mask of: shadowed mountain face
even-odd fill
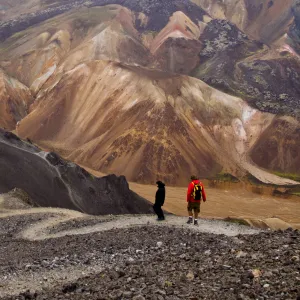
[[[100,178],[96,178],[75,164],[66,162],[54,153],[46,153],[34,146],[21,140],[11,133],[0,130],[0,193],[5,193],[16,187],[25,190],[37,206],[48,206],[73,209],[93,215],[108,214],[147,213],[152,211],[150,203],[133,192],[129,189],[128,184],[125,178],[112,175]]]
[[[0,2],[3,21],[0,25],[0,64],[5,84],[0,85],[0,94],[5,95],[0,106],[0,126],[12,129],[16,126],[16,132],[23,138],[29,138],[46,149],[57,151],[65,158],[102,172],[124,174],[130,180],[142,182],[153,182],[158,178],[173,184],[184,184],[191,173],[197,173],[204,178],[226,171],[242,179],[249,174],[266,183],[291,184],[295,182],[279,178],[267,171],[279,170],[283,173],[298,172],[300,164],[297,156],[282,163],[281,143],[274,144],[273,159],[267,158],[269,149],[264,137],[275,130],[283,117],[293,130],[289,139],[296,140],[299,127],[300,107],[300,59],[298,53],[298,5],[289,1],[262,1],[231,0],[224,2],[211,0],[141,1],[112,0],[72,1],[45,1],[32,0],[25,4],[14,0],[9,4]],[[289,151],[290,143],[286,143],[285,151]]]

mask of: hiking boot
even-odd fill
[[[166,219],[164,218],[158,218],[155,220],[160,221],[164,221]]]
[[[193,220],[192,218],[189,218],[187,222],[187,224],[192,224]]]
[[[194,223],[195,226],[198,226],[198,220],[195,220]]]

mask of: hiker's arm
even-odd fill
[[[192,194],[193,186],[191,182],[188,187],[187,194],[187,202],[189,202],[191,197],[191,192]]]
[[[163,190],[162,193],[162,198],[161,205],[163,206],[164,205],[165,197],[165,190]]]
[[[205,190],[203,184],[202,187],[202,198],[205,203],[206,201],[206,195]]]

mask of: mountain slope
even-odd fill
[[[89,64],[83,64],[68,72],[58,79],[54,77],[47,84],[46,93],[40,93],[35,110],[19,124],[16,132],[22,137],[32,139],[46,148],[56,149],[69,159],[85,165],[96,170],[126,175],[129,180],[145,182],[152,182],[158,177],[169,183],[184,183],[189,174],[197,172],[202,176],[210,176],[223,169],[238,176],[244,176],[248,170],[247,159],[248,151],[261,133],[275,117],[252,109],[241,99],[226,95],[211,88],[199,80],[185,76],[179,76],[133,67],[128,67],[114,63],[97,61]],[[261,169],[256,176],[267,182],[272,181]]]
[[[26,86],[22,84],[17,80],[8,76],[0,69],[0,123],[0,127],[10,130],[14,129],[17,123],[27,115],[29,108],[33,101],[33,98],[30,91]]]
[[[5,193],[17,187],[26,192],[37,206],[68,208],[94,215],[104,214],[141,213],[146,213],[153,212],[150,203],[131,191],[125,178],[112,175],[100,178],[94,177],[83,169],[72,163],[66,162],[54,153],[47,153],[32,145],[21,140],[11,133],[0,130],[0,193]]]
[[[34,103],[28,108],[29,115],[20,122],[16,132],[22,137],[28,138],[48,149],[56,150],[65,157],[96,170],[125,174],[131,181],[152,182],[158,178],[174,184],[185,183],[191,173],[197,173],[203,177],[209,177],[221,172],[227,172],[243,179],[249,173],[266,183],[283,184],[295,184],[295,182],[277,177],[260,168],[266,166],[258,157],[267,152],[268,148],[261,138],[282,116],[289,115],[297,133],[300,114],[299,94],[300,60],[287,35],[273,42],[271,47],[250,38],[236,26],[225,20],[212,19],[214,10],[199,2],[208,12],[187,0],[157,2],[149,1],[92,1],[88,2],[44,1],[31,7],[37,11],[30,15],[16,16],[16,20],[0,23],[0,33],[6,34],[0,48],[0,63],[5,73],[16,78],[28,87],[34,97]],[[257,0],[251,8],[264,16],[271,15],[278,24],[285,24],[273,10],[290,9],[290,2],[280,6],[278,1],[268,8]],[[282,161],[279,143],[273,152],[275,156],[272,164],[266,164],[271,171],[277,170],[274,162]],[[298,166],[298,157],[280,165],[284,172],[294,172],[293,162]],[[243,3],[229,2],[224,17],[229,19],[230,8]],[[262,17],[254,24],[269,20]],[[250,11],[244,3],[248,19]],[[298,134],[292,134],[291,139],[295,139]]]

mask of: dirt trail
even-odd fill
[[[57,219],[36,224],[23,231],[20,235],[22,238],[33,241],[55,238],[71,235],[80,235],[117,229],[128,227],[148,225],[169,226],[173,227],[188,228],[194,231],[211,233],[216,234],[223,234],[229,236],[235,236],[239,234],[253,234],[259,231],[256,229],[227,223],[223,221],[211,220],[205,220],[203,219],[199,221],[199,226],[187,225],[186,222],[186,218],[183,217],[169,216],[166,221],[158,223],[153,216],[148,216],[145,215],[141,216],[117,216],[114,220],[97,225],[82,227],[84,228],[66,230],[53,234],[48,234],[47,229],[52,226],[58,225],[62,219]]]
[[[223,221],[215,220],[203,219],[199,221],[199,226],[186,225],[186,217],[168,216],[165,222],[157,222],[154,216],[144,215],[124,215],[114,216],[112,219],[106,220],[108,218],[103,216],[95,217],[91,217],[85,214],[78,212],[64,209],[50,208],[32,208],[23,210],[21,209],[5,209],[1,208],[1,204],[3,205],[4,201],[9,200],[9,197],[4,199],[2,195],[0,198],[0,219],[16,216],[36,214],[45,214],[45,218],[42,220],[33,224],[30,224],[18,233],[18,238],[34,241],[43,240],[53,238],[63,237],[69,235],[81,235],[91,233],[106,231],[113,229],[118,229],[128,227],[148,225],[169,226],[173,227],[188,228],[194,231],[201,232],[205,232],[217,234],[223,234],[229,236],[235,236],[239,234],[253,234],[257,232],[257,230],[249,227],[241,226],[234,224],[230,224]],[[79,228],[74,228],[71,223],[69,227],[54,233],[50,233],[53,228],[58,228],[59,225],[73,220],[83,220],[87,218],[94,221],[99,219],[99,222],[90,226],[83,226]]]

